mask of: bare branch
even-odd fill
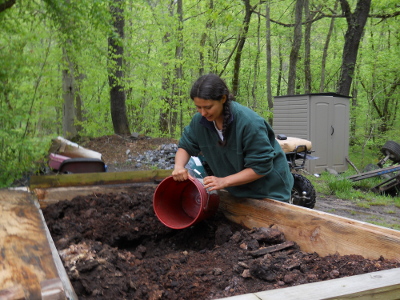
[[[311,13],[315,13],[316,16],[310,20],[302,22],[302,26],[309,23],[313,23],[320,20],[324,18],[344,18],[347,16],[344,14],[335,14],[332,10],[332,13],[330,14],[325,13],[319,10],[312,10]],[[396,12],[385,14],[384,13],[378,14],[369,14],[368,16],[369,18],[382,19],[378,22],[380,23],[386,20],[387,19],[395,17],[400,15],[400,11],[396,11]],[[278,20],[271,19],[270,21],[273,23],[280,25],[284,27],[294,27],[295,25],[296,24],[289,23],[285,23],[277,21]],[[254,11],[254,13],[266,18],[266,16],[260,12]]]

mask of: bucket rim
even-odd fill
[[[184,181],[174,181],[173,176],[169,176],[162,180],[159,184],[156,189],[153,196],[153,209],[159,221],[169,228],[176,229],[182,229],[187,228],[197,223],[203,219],[202,216],[209,213],[208,208],[210,200],[210,195],[204,187],[203,183],[197,178],[191,177]],[[171,182],[172,179],[173,182],[182,183],[189,181],[193,183],[200,194],[200,200],[201,198],[200,206],[196,215],[191,221],[187,223],[180,226],[172,225],[167,222],[157,206],[157,200],[159,204],[160,199],[156,198],[159,192],[164,191],[167,187],[166,183]],[[219,196],[218,198],[218,206],[219,204]]]

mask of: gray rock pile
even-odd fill
[[[143,155],[140,155],[136,157],[131,157],[128,153],[128,161],[132,162],[136,168],[141,168],[144,166],[149,167],[153,167],[157,169],[164,169],[168,170],[174,168],[174,161],[175,155],[178,149],[177,144],[164,144],[159,146],[156,150],[150,150],[146,151]]]

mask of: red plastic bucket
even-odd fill
[[[181,229],[189,227],[213,215],[217,211],[219,204],[219,195],[215,192],[208,193],[201,182],[195,178],[189,179],[185,181],[176,181],[170,176],[163,180],[156,189],[153,198],[153,207],[156,215],[161,222],[168,227],[175,229]]]

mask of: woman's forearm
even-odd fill
[[[252,168],[247,168],[237,173],[225,177],[221,177],[209,176],[204,178],[203,182],[206,188],[210,191],[222,189],[229,187],[242,185],[247,183],[252,182],[264,176],[257,174]]]
[[[175,168],[185,168],[185,167],[188,162],[190,158],[190,156],[187,152],[187,151],[182,148],[178,148],[178,149],[175,156]]]
[[[264,176],[262,175],[257,174],[254,170],[250,168],[247,168],[235,174],[230,175],[226,177],[225,178],[227,184],[226,188],[227,187],[242,185],[247,183],[252,182]]]
[[[178,148],[178,151],[176,152],[175,159],[175,164],[173,172],[172,171],[172,176],[175,181],[183,181],[188,179],[189,178],[189,174],[187,169],[185,169],[185,167],[188,162],[190,158],[190,156],[187,152],[187,151],[182,148]]]

